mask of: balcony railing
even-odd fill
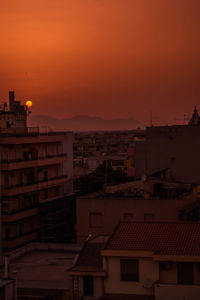
[[[38,212],[38,208],[33,208],[29,209],[21,211],[15,212],[17,213],[2,214],[2,221],[7,223],[8,222],[15,222],[21,220],[25,218],[36,216],[37,216]]]
[[[13,210],[12,208],[12,210],[6,209],[7,210],[3,209],[2,210],[2,215],[7,215],[5,216],[10,215],[12,215],[21,213],[32,210],[38,208],[38,204],[39,206],[38,202],[37,204],[32,205],[28,207],[20,208],[22,209],[17,209]]]
[[[9,252],[12,248],[12,250],[22,246],[23,245],[24,245],[31,242],[39,240],[38,239],[38,234],[39,228],[34,230],[33,230],[29,232],[11,238],[11,237],[7,239],[3,240],[3,248],[9,250]]]
[[[2,160],[0,162],[3,164],[7,164],[21,162],[34,161],[48,159],[60,157],[65,157],[68,155],[65,153],[61,153],[63,154],[49,155],[45,156],[31,157],[30,159],[28,158],[13,159],[11,160],[12,159]]]
[[[66,178],[69,176],[65,175],[60,175],[62,176],[57,176],[52,178],[48,178],[41,180],[33,180],[30,182],[25,183],[21,184],[11,185],[2,186],[2,190],[10,190],[12,189],[25,187],[33,185],[42,183],[55,180]]]
[[[3,136],[1,137],[7,136],[5,137],[20,136],[45,136],[50,135],[48,136],[59,135],[64,135],[68,132],[64,131],[53,131],[48,127],[22,127],[18,128],[7,128],[5,129],[1,128],[0,131],[0,137]]]

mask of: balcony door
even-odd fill
[[[91,276],[86,276],[82,277],[84,278],[84,296],[93,296],[94,292],[94,286],[93,277]]]

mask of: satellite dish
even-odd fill
[[[152,288],[153,286],[153,281],[150,279],[146,279],[143,285],[144,288]]]

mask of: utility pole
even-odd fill
[[[150,125],[152,128],[153,125],[153,123],[152,118],[153,120],[152,114],[152,110],[150,113]]]
[[[159,117],[154,115],[152,111],[150,113],[150,127],[151,127],[155,126],[153,124],[155,120],[159,120],[160,118]],[[157,126],[158,126],[158,125],[157,124]]]

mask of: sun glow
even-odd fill
[[[26,100],[26,105],[28,108],[32,107],[32,101],[28,100],[27,102]]]

